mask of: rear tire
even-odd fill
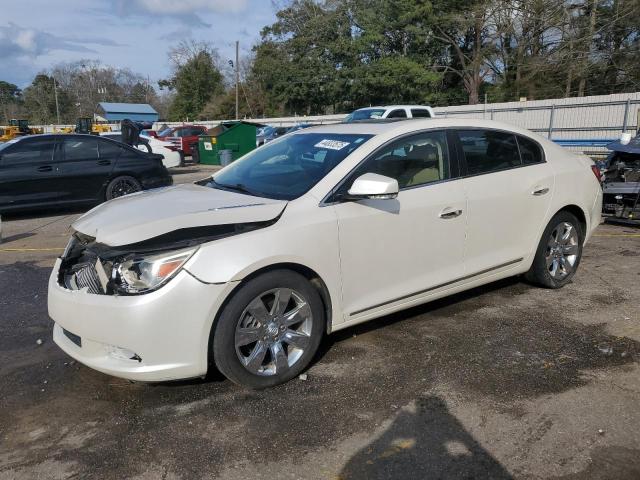
[[[578,268],[581,259],[584,237],[581,224],[574,215],[566,211],[561,211],[551,219],[544,232],[537,249],[532,266],[525,276],[528,281],[543,287],[554,289],[560,288],[570,282]]]
[[[213,345],[213,357],[218,370],[234,383],[253,389],[261,389],[281,384],[294,378],[307,367],[317,351],[325,329],[325,313],[320,295],[307,279],[298,273],[287,270],[276,270],[261,275],[249,281],[238,290],[223,309],[214,328]]]
[[[184,152],[180,151],[179,153],[180,157],[180,160],[179,167],[184,167],[185,165],[185,157]]]
[[[111,180],[108,184],[105,190],[105,199],[109,200],[133,193],[138,192],[142,190],[142,186],[138,180],[131,176],[120,176]]]

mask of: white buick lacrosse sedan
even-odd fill
[[[298,131],[255,150],[203,182],[137,193],[99,205],[72,224],[73,236],[50,276],[48,303],[56,343],[73,358],[101,372],[139,381],[159,381],[204,376],[212,364],[233,381],[253,389],[272,386],[294,378],[309,364],[325,334],[506,277],[523,274],[528,281],[551,289],[569,283],[579,266],[583,246],[600,221],[602,192],[589,158],[574,155],[526,130],[490,121],[433,119],[396,122],[328,125]]]

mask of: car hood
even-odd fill
[[[94,238],[96,242],[111,246],[127,245],[151,239],[164,234],[187,228],[269,221],[279,216],[287,205],[286,201],[263,198],[192,184],[184,184],[165,188],[141,192],[114,199],[96,207],[75,221],[71,226],[74,230]]]

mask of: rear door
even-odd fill
[[[53,203],[62,200],[59,188],[58,159],[56,152],[56,137],[49,136],[22,139],[3,149],[0,155],[0,207],[24,206]]]
[[[98,144],[109,141],[91,135],[75,135],[63,137],[61,146],[62,160],[60,169],[61,181],[67,199],[77,201],[93,201],[98,200],[114,166],[115,160],[113,154],[100,158]],[[111,152],[118,152],[117,148]]]
[[[459,140],[458,146],[462,154],[464,178],[462,182],[468,201],[468,226],[465,259],[468,274],[490,271],[517,265],[533,251],[539,240],[538,236],[552,198],[554,183],[553,173],[544,161],[542,149],[538,143],[528,138],[504,131],[485,129],[466,129],[457,131]]]

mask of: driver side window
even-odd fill
[[[429,131],[406,137],[393,143],[377,152],[356,170],[353,176],[354,179],[366,173],[375,173],[396,179],[400,189],[423,185],[444,180],[450,178],[448,145],[445,131]]]

